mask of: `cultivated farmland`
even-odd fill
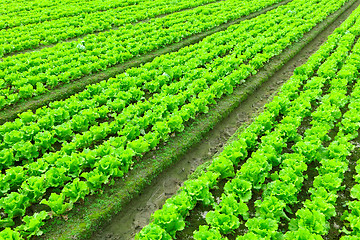
[[[16,1],[0,0],[0,112],[0,239],[145,239],[149,240],[186,239],[245,239],[360,239],[360,139],[358,135],[360,126],[360,1],[350,0],[153,0],[114,0]]]

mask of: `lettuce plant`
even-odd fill
[[[195,240],[227,240],[227,238],[222,236],[218,229],[214,228],[209,228],[209,226],[202,226],[204,225],[199,226],[199,231],[194,231],[194,236],[193,236]]]
[[[214,228],[219,229],[220,232],[224,234],[228,234],[232,232],[240,226],[240,224],[239,219],[235,216],[231,214],[223,214],[215,210],[216,211],[209,211],[206,215],[206,220],[207,224],[208,224]]]

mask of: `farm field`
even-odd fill
[[[360,159],[359,117],[360,85],[360,1],[354,0],[157,0],[153,1],[121,0],[10,1],[1,0],[0,20],[0,239],[199,239],[360,239]]]

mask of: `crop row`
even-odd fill
[[[170,89],[161,93],[157,94],[143,102],[123,106],[127,102],[122,102],[118,116],[113,116],[114,112],[109,112],[114,119],[111,123],[105,122],[97,127],[95,122],[96,118],[106,119],[109,109],[102,105],[98,108],[88,109],[75,116],[68,122],[63,123],[59,126],[56,125],[69,119],[70,113],[61,107],[52,112],[43,107],[37,116],[29,112],[20,115],[21,118],[14,122],[9,122],[3,125],[1,130],[3,138],[1,148],[4,162],[2,168],[6,169],[14,164],[22,161],[27,162],[31,161],[37,158],[38,152],[42,152],[53,151],[52,146],[53,141],[57,141],[62,147],[61,153],[46,155],[45,158],[49,158],[49,156],[61,156],[62,153],[72,154],[77,150],[86,147],[89,141],[101,140],[101,134],[110,134],[106,131],[112,130],[116,127],[121,129],[125,122],[132,127],[123,127],[126,129],[132,129],[133,125],[128,121],[132,121],[144,130],[148,126],[143,126],[137,123],[144,121],[145,123],[152,119],[145,115],[150,106],[157,106],[171,93],[170,97],[174,98],[178,98],[183,102],[181,95],[173,95],[178,91],[185,87],[188,82],[195,79],[188,76],[182,78],[180,82],[175,82],[168,86]],[[232,53],[206,67],[212,69],[222,63],[234,62],[233,56],[245,50],[249,43],[253,43],[257,39],[253,39],[248,42],[234,49]],[[199,84],[207,84],[202,80],[187,87],[191,94],[197,94],[201,90]],[[220,68],[216,76],[212,76],[213,80],[207,75],[207,81],[212,81],[221,76],[228,74],[225,70]],[[134,93],[133,99],[140,98],[141,90],[125,89],[125,92],[129,90]],[[258,37],[263,37],[269,34],[273,35],[275,28],[270,28],[263,34]],[[258,45],[253,48],[247,48],[250,53],[254,49],[261,51]],[[248,55],[247,58],[241,57],[242,61],[247,61],[254,56]],[[134,114],[140,116],[144,114],[144,118],[133,118]],[[235,34],[241,33],[244,29],[238,29]],[[288,33],[294,25],[287,27]],[[263,42],[263,48],[270,42]],[[47,131],[55,126],[55,130]],[[70,137],[72,137],[71,141],[65,141]],[[107,101],[103,101],[111,105],[113,104]],[[269,26],[264,25],[263,30]],[[228,34],[223,40],[228,39]],[[159,109],[152,112],[158,113]],[[235,45],[229,45],[226,47],[232,47]],[[240,74],[244,70],[240,68]],[[40,116],[45,112],[46,116]],[[203,71],[204,77],[207,72]],[[281,26],[276,26],[279,30]],[[217,51],[215,56],[219,56]],[[98,92],[93,93],[98,96]],[[113,132],[119,131],[118,128]],[[191,89],[195,86],[195,90]],[[183,96],[187,96],[186,92]],[[190,108],[194,109],[194,105]],[[246,78],[246,75],[241,77]]]
[[[10,153],[10,155],[3,154],[3,168],[7,174],[1,176],[2,197],[0,201],[1,210],[4,214],[1,220],[4,226],[15,227],[15,231],[10,228],[3,229],[3,234],[12,234],[26,236],[37,234],[48,215],[45,211],[28,216],[27,211],[31,205],[41,203],[49,206],[52,214],[59,215],[72,208],[74,203],[97,190],[112,177],[121,177],[125,175],[133,163],[134,156],[139,156],[157,146],[160,141],[166,141],[170,133],[181,132],[186,122],[200,113],[207,111],[210,104],[225,94],[231,94],[234,87],[244,82],[249,75],[253,74],[269,60],[302,36],[330,13],[323,10],[332,7],[333,11],[342,6],[343,2],[335,1],[313,1],[297,0],[253,19],[231,27],[229,30],[212,35],[200,43],[183,49],[178,52],[163,56],[142,67],[131,69],[117,78],[91,86],[85,91],[67,100],[54,103],[52,107],[39,109],[35,114],[29,112],[22,114],[19,119],[3,125],[2,153]],[[59,151],[48,152],[46,147],[53,144],[54,134],[63,133],[64,144]],[[50,129],[67,120],[70,131],[43,131],[35,138],[40,129]],[[96,111],[80,112],[77,102],[91,103],[94,98]],[[79,134],[68,143],[65,138],[73,135],[72,130],[85,134]],[[15,226],[15,221],[19,223],[19,218],[26,215],[23,225]],[[23,147],[18,144],[14,150],[9,144],[14,141],[23,143]],[[80,113],[73,125],[69,117]],[[96,116],[106,120],[97,126]],[[50,136],[49,141],[42,140],[46,134]],[[64,107],[71,102],[71,111]],[[44,153],[40,158],[36,155],[39,151]],[[104,106],[110,99],[109,105],[115,109]],[[28,135],[23,134],[24,130],[30,131]],[[33,122],[37,122],[37,128],[33,127]],[[58,189],[52,193],[49,189]],[[296,8],[296,12],[288,10]],[[181,64],[184,60],[189,64]],[[112,106],[113,99],[117,101]],[[15,160],[19,166],[14,166]],[[30,141],[29,136],[35,137]],[[87,131],[90,124],[93,126]]]
[[[51,140],[56,139],[57,143],[65,145],[72,144],[78,145],[76,139],[93,131],[99,121],[107,122],[98,126],[105,126],[110,119],[119,114],[132,116],[138,109],[143,110],[136,115],[142,115],[152,105],[159,105],[164,100],[158,101],[168,95],[173,96],[183,89],[196,87],[195,94],[199,93],[204,86],[198,84],[207,84],[202,80],[189,86],[185,84],[202,75],[209,80],[216,78],[208,76],[214,67],[222,69],[217,75],[218,77],[229,74],[230,68],[239,67],[234,65],[236,53],[244,53],[241,61],[247,61],[254,57],[255,51],[261,51],[267,42],[263,41],[262,45],[256,45],[250,48],[257,40],[273,34],[276,29],[281,29],[272,22],[266,23],[266,17],[260,18],[256,21],[233,28],[226,32],[217,34],[196,45],[183,49],[179,52],[160,57],[140,68],[131,69],[114,79],[94,85],[89,86],[88,89],[64,101],[54,102],[48,107],[38,109],[35,114],[28,112],[21,114],[19,118],[13,122],[8,122],[1,126],[1,144],[2,156],[7,156],[13,152],[19,156],[10,158],[17,162],[21,160],[30,161],[37,157],[30,154],[17,152],[13,145],[19,143],[19,145],[27,145],[26,149],[45,153],[51,150]],[[244,33],[244,30],[248,30],[261,23],[265,25],[248,33]],[[241,44],[227,41],[232,38],[241,40],[248,39]],[[220,64],[226,61],[231,65],[224,69],[220,68]],[[155,94],[152,98],[142,101],[145,94]],[[114,126],[120,127],[118,122],[112,121],[110,129]],[[2,162],[2,168],[8,167],[13,164]],[[276,13],[279,18],[286,10]],[[227,58],[219,58],[211,64],[216,57],[223,57],[228,54]],[[208,65],[205,71],[198,67]],[[168,64],[173,70],[164,69]],[[45,136],[50,136],[48,141],[43,140]],[[212,43],[214,38],[218,39],[216,43]],[[101,128],[100,132],[104,132],[105,128]]]
[[[11,3],[1,3],[4,8],[0,10],[1,15],[0,18],[0,29],[7,29],[20,26],[48,21],[79,15],[83,16],[86,14],[92,13],[100,11],[105,11],[116,8],[120,8],[138,5],[142,5],[142,3],[149,4],[149,0],[144,1],[132,0],[124,0],[108,1],[110,0],[101,1],[97,0],[93,1],[81,1],[68,0],[64,1],[41,1],[41,3],[34,1],[25,1],[21,4],[17,1],[16,3],[18,8],[14,7]],[[163,1],[155,1],[160,3]]]
[[[212,163],[207,172],[195,180],[186,181],[180,193],[166,202],[162,209],[152,214],[152,222],[137,235],[137,239],[169,239],[185,227],[185,218],[197,204],[214,205],[215,211],[207,212],[206,221],[211,226],[200,226],[199,231],[194,232],[193,239],[225,239],[222,234],[228,234],[237,229],[243,219],[247,221],[248,233],[236,239],[257,239],[271,236],[277,240],[282,237],[278,229],[280,219],[289,220],[285,212],[290,210],[289,205],[295,203],[305,177],[303,173],[307,168],[306,163],[316,160],[322,161],[321,175],[313,182],[320,190],[314,190],[313,201],[306,201],[307,210],[298,210],[298,219],[291,221],[295,231],[285,234],[286,239],[323,239],[313,235],[326,228],[324,221],[324,212],[333,217],[333,212],[326,201],[317,201],[319,197],[325,197],[328,192],[321,189],[325,186],[333,186],[328,174],[338,183],[342,172],[348,168],[338,160],[345,160],[350,151],[349,140],[353,139],[360,123],[354,116],[350,122],[348,117],[353,115],[358,99],[359,84],[356,84],[350,99],[346,96],[347,84],[357,79],[359,66],[358,57],[358,43],[354,48],[345,66],[336,74],[341,64],[345,59],[358,33],[360,9],[357,9],[329,38],[327,42],[310,58],[306,64],[295,70],[295,74],[283,87],[279,94],[240,136],[238,140],[229,145]],[[268,183],[261,200],[255,201],[256,218],[249,218],[248,208],[245,203],[251,199],[253,189],[261,189],[273,166],[279,165],[283,168],[277,173],[270,176],[275,180]],[[349,111],[343,115],[340,129],[336,141],[332,142],[325,152],[326,158],[319,153],[330,129],[334,128],[334,124],[342,115],[341,110],[350,100]],[[220,179],[233,178],[226,183],[220,204],[216,204],[210,191]],[[306,130],[303,139],[296,130],[304,118],[310,114],[313,118],[312,127]],[[291,153],[282,155],[282,150],[290,142],[295,143]],[[330,81],[329,93],[319,100],[327,80]],[[235,168],[246,159],[249,151],[253,152],[251,156],[235,174]],[[322,103],[311,114],[315,101]],[[309,208],[316,215],[319,219],[308,213]],[[261,139],[261,143],[257,143],[257,139]],[[283,119],[278,121],[279,115]],[[317,77],[311,78],[316,73]]]
[[[44,8],[62,4],[69,4],[75,2],[74,0],[66,0],[62,1],[58,0],[50,1],[44,0],[46,1],[39,0],[31,1],[21,0],[17,1],[7,0],[2,0],[1,2],[2,8],[0,9],[0,13],[2,14],[6,14],[16,12],[29,11],[40,8]]]
[[[10,104],[16,103],[22,99],[26,99],[46,93],[49,89],[72,80],[76,80],[86,75],[101,71],[140,55],[184,39],[194,34],[208,30],[228,21],[247,15],[280,0],[254,1],[235,0],[216,3],[186,11],[175,13],[162,18],[153,19],[148,22],[139,23],[134,25],[130,24],[116,30],[88,35],[81,40],[57,44],[53,47],[5,58],[0,63],[0,109]],[[339,8],[335,6],[328,9],[324,15]]]
[[[351,189],[350,195],[352,199],[346,203],[349,210],[343,213],[342,219],[347,222],[348,227],[347,225],[342,231],[347,234],[339,239],[344,240],[357,240],[360,236],[360,228],[359,224],[360,220],[360,183],[360,168],[359,170],[360,161],[357,159],[356,166],[356,175],[353,176],[353,180],[355,181],[355,185]],[[359,131],[355,131],[358,127],[358,114],[360,110],[359,107],[359,102],[353,104],[356,105],[352,108],[352,112],[348,114],[349,125],[347,126],[346,130],[344,130],[347,134],[351,134],[357,136]]]
[[[0,29],[5,29],[28,24],[37,23],[54,20],[61,18],[74,16],[74,15],[90,13],[101,11],[106,11],[115,8],[141,4],[144,2],[148,2],[149,0],[142,1],[136,0],[102,0],[104,1],[96,0],[87,1],[89,0],[55,0],[51,1],[47,0],[31,0],[33,1],[19,0],[15,1],[9,0],[2,0],[0,3],[2,7],[0,10],[1,15],[0,18]]]
[[[131,28],[131,24],[143,20],[189,8],[197,7],[210,2],[214,2],[216,0],[208,0],[194,1],[184,0],[175,2],[170,0],[159,0],[155,1],[145,1],[138,4],[122,6],[105,11],[96,11],[92,13],[84,13],[71,17],[67,17],[56,20],[41,22],[36,24],[24,25],[9,29],[0,30],[0,56],[6,54],[23,50],[32,49],[42,45],[47,45],[57,43],[69,39],[93,33],[120,27],[123,29]],[[88,9],[94,9],[90,7]]]
[[[205,40],[200,44],[186,48],[176,53],[159,58],[141,68],[128,69],[127,73],[119,75],[116,79],[110,79],[109,81],[94,85],[89,86],[87,90],[64,101],[54,102],[48,107],[38,109],[35,115],[30,112],[24,113],[20,115],[20,119],[5,124],[1,126],[1,149],[10,149],[14,143],[30,141],[41,142],[40,138],[45,135],[49,135],[46,130],[54,130],[50,135],[58,139],[59,143],[65,141],[75,133],[82,133],[86,131],[95,124],[94,121],[99,120],[103,121],[110,114],[117,113],[121,113],[123,108],[127,107],[136,100],[144,96],[144,91],[152,93],[159,93],[164,86],[169,87],[169,91],[174,91],[178,85],[183,83],[176,83],[182,78],[184,78],[189,71],[207,63],[213,59],[225,54],[235,46],[236,42],[226,42],[231,36],[237,36],[241,39],[250,38],[240,46],[242,50],[255,43],[255,37],[263,37],[259,34],[267,30],[267,34],[272,34],[274,29],[266,29],[274,24],[270,23],[261,28],[254,30],[247,34],[240,32],[253,27],[255,23],[264,23],[266,19],[260,18],[257,21],[236,30],[235,35],[228,35],[228,33],[218,34]],[[40,144],[36,144],[36,149],[40,152],[46,152],[50,147]],[[251,48],[245,52],[247,58],[252,57]],[[168,71],[163,67],[169,64],[173,72]],[[216,43],[218,47],[214,46],[211,42],[214,38],[218,39]],[[200,61],[196,60],[202,52],[203,56]],[[24,156],[20,157],[30,161],[32,158]],[[188,75],[187,80],[197,76]],[[105,102],[110,108],[104,106]],[[175,85],[166,85],[173,83]],[[188,64],[184,63],[188,60]],[[39,133],[39,136],[34,136]]]
[[[200,226],[198,231],[194,231],[194,239],[224,239],[221,234],[230,234],[239,227],[241,222],[246,221],[246,226],[248,230],[247,234],[236,239],[258,239],[263,237],[270,236],[276,239],[281,239],[281,234],[277,232],[280,221],[289,220],[285,212],[290,211],[286,204],[296,202],[296,196],[300,189],[303,181],[307,177],[302,175],[307,167],[304,161],[308,158],[303,156],[305,144],[314,143],[313,147],[319,147],[319,142],[315,141],[313,134],[325,129],[315,121],[312,122],[318,126],[308,130],[305,139],[299,141],[294,123],[299,124],[298,116],[293,116],[294,112],[290,110],[282,121],[283,123],[277,126],[270,138],[274,142],[269,142],[269,136],[261,138],[262,142],[258,150],[252,154],[251,158],[245,162],[237,173],[235,178],[226,183],[220,204],[215,206],[215,211],[210,211],[206,216],[206,221],[212,228],[205,226]],[[291,109],[297,108],[297,114],[305,114],[301,116],[307,116],[309,109],[309,103],[317,97],[316,94],[321,93],[321,87],[324,83],[325,78],[314,78],[304,87],[306,93],[301,95],[297,100],[301,105],[291,107]],[[248,207],[244,203],[250,200],[253,190],[251,188],[256,189],[260,188],[264,189],[262,200],[255,201],[256,217],[249,219]],[[222,159],[222,161],[217,160],[217,168],[211,166],[209,171],[220,170],[222,176],[230,176],[235,174],[228,160]],[[295,149],[293,153],[284,155],[280,157],[278,152],[287,145],[285,141],[281,141],[283,135],[287,138],[291,137],[290,142],[296,139]],[[282,168],[279,173],[272,174],[270,177],[276,181],[268,183],[266,187],[260,185],[270,176],[267,172],[275,165],[276,167],[280,163]],[[163,210],[163,212],[158,214],[153,214],[153,223],[163,227],[167,227],[163,220],[167,217],[158,218],[167,214],[167,210]],[[300,235],[294,234],[288,239],[298,239],[299,236],[305,237],[303,228]],[[316,152],[316,148],[310,148],[311,152],[306,148],[307,154]],[[268,130],[269,123],[267,123],[265,130]],[[243,217],[238,219],[238,214]],[[313,239],[307,234],[308,239]],[[233,158],[234,156],[225,156]],[[273,137],[277,135],[277,139]]]
[[[329,71],[327,75],[312,80],[323,84],[325,80],[331,80],[329,85],[329,93],[321,97],[321,104],[311,115],[312,119],[310,128],[305,131],[303,140],[296,143],[292,148],[292,153],[283,155],[284,160],[296,160],[289,165],[288,161],[283,164],[278,174],[270,176],[276,181],[268,183],[262,196],[264,200],[255,202],[257,217],[247,221],[246,225],[250,233],[239,239],[245,239],[251,235],[269,235],[276,236],[283,233],[277,232],[280,219],[285,222],[290,219],[285,215],[286,210],[292,213],[291,206],[298,202],[297,196],[300,192],[304,182],[307,177],[304,173],[307,165],[314,161],[318,161],[321,165],[318,169],[319,175],[315,177],[312,188],[308,189],[312,197],[301,204],[305,205],[295,213],[296,217],[290,220],[289,227],[290,231],[284,235],[284,239],[322,239],[320,235],[326,235],[329,229],[328,219],[335,216],[335,209],[336,197],[332,198],[341,185],[343,174],[348,168],[345,160],[350,153],[352,145],[347,138],[342,138],[343,133],[340,129],[335,140],[330,143],[328,147],[323,147],[326,141],[332,140],[328,133],[335,128],[335,124],[341,119],[340,125],[346,123],[347,119],[343,116],[341,111],[347,109],[348,104],[358,100],[359,96],[352,94],[351,99],[347,95],[348,85],[356,84],[353,92],[357,92],[360,85],[357,81],[359,63],[354,66],[352,60],[359,58],[358,54],[353,52],[336,76],[333,76],[335,71]],[[341,46],[335,54],[327,60],[323,66],[341,65],[352,46],[355,38],[354,34],[347,34],[346,44]],[[341,75],[348,70],[352,77]],[[268,228],[259,227],[263,223],[268,223]],[[352,49],[358,52],[359,43]],[[358,34],[355,28],[348,31]],[[255,229],[251,230],[254,225]]]
[[[360,228],[359,224],[360,220],[360,175],[359,160],[357,160],[355,167],[356,174],[352,176],[355,183],[351,189],[350,194],[351,199],[347,202],[347,206],[349,211],[344,212],[341,219],[348,223],[348,228],[340,229],[346,234],[339,239],[344,240],[354,240],[360,238]],[[337,138],[338,145],[336,150],[340,153],[350,151],[355,147],[351,145],[353,145],[355,141],[351,142],[350,146],[347,141],[355,140],[358,141],[359,131],[360,94],[360,87],[353,91],[353,98],[357,97],[357,101],[351,102],[348,107],[349,111],[343,115],[345,119],[344,123],[339,126],[339,130],[342,134]],[[338,166],[343,166],[343,168],[347,168],[349,164],[348,160],[344,158],[338,158],[338,161],[335,161],[332,165],[337,171],[335,172],[340,172],[340,176],[336,176],[335,180],[336,179],[341,179],[336,182],[331,179],[331,183],[328,187],[332,186],[334,182],[338,184],[335,185],[335,189],[328,190],[329,194],[338,191],[342,186],[340,188],[339,184],[344,176],[342,175]],[[332,195],[328,194],[329,197],[327,202],[333,203]],[[358,69],[360,64],[359,65],[358,59],[353,59],[353,64],[357,63]],[[356,52],[359,56],[360,52],[359,46]],[[321,166],[326,169],[325,163]]]
[[[180,104],[176,101],[183,101],[184,96],[190,97],[202,91],[201,88],[205,88],[207,83],[202,80],[194,83],[189,86],[185,86],[189,82],[195,80],[192,75],[181,78],[181,81],[173,83],[169,86],[169,90],[155,95],[144,102],[141,101],[136,104],[132,104],[124,109],[125,110],[120,109],[119,116],[115,118],[115,120],[111,122],[110,128],[107,122],[100,124],[99,129],[95,126],[91,128],[89,132],[80,132],[81,129],[88,130],[88,124],[83,125],[85,121],[74,121],[74,124],[70,125],[71,128],[66,129],[65,133],[71,132],[65,136],[74,135],[72,141],[64,144],[63,150],[54,154],[49,154],[44,157],[48,159],[61,156],[64,153],[70,154],[75,152],[79,148],[79,144],[81,144],[81,140],[84,141],[84,137],[86,137],[85,142],[92,140],[94,141],[99,140],[99,136],[94,138],[94,133],[106,133],[108,128],[112,129],[116,127],[119,128],[124,127],[125,130],[133,130],[134,126],[138,125],[143,131],[148,127],[138,123],[144,122],[144,124],[149,124],[149,120],[152,120],[152,115],[148,116],[151,112],[146,112],[150,107],[154,107],[152,110],[153,113],[159,115],[160,111],[168,111],[175,108],[174,104]],[[14,159],[14,155],[6,159],[20,160],[25,160],[27,163],[37,156],[31,156],[31,148],[35,154],[35,152],[42,152],[47,150],[48,144],[41,144],[45,142],[40,140],[40,136],[48,135],[49,131],[44,131],[34,136],[29,129],[34,131],[38,130],[42,125],[38,123],[37,130],[34,124],[29,125],[36,116],[30,113],[22,114],[21,122],[23,126],[19,129],[23,131],[11,130],[10,129],[15,126],[20,127],[15,121],[13,126],[11,123],[4,124],[3,130],[9,132],[4,134],[4,147],[3,156],[9,156],[5,153],[10,153],[16,151],[11,145],[21,143],[20,145],[25,145],[22,149],[30,150],[21,155],[21,151],[17,151]],[[228,61],[232,62],[234,61],[233,56],[245,50],[246,45],[242,45],[235,49],[233,51],[229,56],[219,59],[207,68],[211,69],[220,64]],[[82,115],[86,115],[90,119],[85,119],[90,122],[95,120],[96,115],[106,115],[107,112],[103,113],[99,112],[107,109],[102,106],[95,111],[86,111],[81,112]],[[175,102],[167,100],[172,105],[170,110],[165,107],[160,105],[164,100],[170,98],[175,99]],[[223,39],[224,43],[228,37],[233,37],[237,34],[242,33],[243,29],[242,28],[232,34],[233,35],[228,35]],[[222,69],[218,70],[222,70],[212,77],[214,80],[222,75],[227,73]],[[193,118],[197,108],[193,105],[189,105],[191,115]],[[181,91],[183,87],[187,87],[188,93],[179,94],[174,91]],[[132,135],[127,138],[132,138],[134,134],[140,131],[136,128],[134,133],[130,132]],[[73,130],[78,131],[83,134],[72,134]],[[272,34],[274,29],[270,29],[267,34]],[[137,91],[133,90],[135,97],[139,91]],[[12,163],[9,165],[4,165],[4,169],[12,165]],[[207,79],[211,84],[212,80],[208,76]],[[57,134],[54,130],[50,135],[53,138],[52,134]],[[123,130],[121,135],[127,136],[129,134],[124,134]],[[35,140],[35,146],[30,144]],[[64,139],[60,139],[59,143],[66,140]],[[123,126],[125,121],[128,126]],[[218,56],[218,52],[215,50],[216,56]],[[263,30],[268,26],[265,24]],[[92,131],[97,128],[99,131]],[[230,45],[227,47],[232,47],[235,45]],[[64,113],[64,109],[59,112]],[[38,164],[36,161],[33,166]],[[290,25],[287,30],[290,31]],[[60,114],[63,116],[69,114]],[[19,158],[15,159],[17,154]],[[60,118],[59,121],[65,120]],[[58,140],[61,136],[57,136]],[[31,140],[26,142],[23,140],[30,140]],[[249,41],[254,43],[254,40]],[[52,116],[47,114],[47,117]],[[252,57],[250,54],[248,58]],[[139,116],[137,119],[135,115]],[[206,45],[204,46],[208,47],[210,46]],[[261,49],[257,49],[259,52]],[[246,79],[246,76],[242,77]],[[49,112],[48,110],[43,112]],[[95,112],[95,114],[89,114]],[[43,124],[43,121],[39,122]],[[25,132],[24,130],[29,130]],[[205,74],[206,72],[201,73]],[[74,119],[78,120],[78,118]]]
[[[205,40],[201,43],[187,48],[175,53],[157,59],[141,68],[131,69],[114,79],[94,85],[89,86],[88,89],[64,101],[54,102],[50,105],[50,109],[45,107],[40,109],[34,115],[31,111],[20,114],[20,118],[12,122],[8,122],[0,127],[0,147],[2,156],[10,156],[14,152],[15,158],[11,156],[12,160],[16,162],[23,160],[30,161],[38,157],[31,154],[39,152],[46,153],[52,150],[52,146],[55,142],[67,148],[69,152],[84,146],[78,145],[84,138],[91,139],[96,132],[108,135],[106,129],[118,128],[123,125],[116,121],[125,122],[126,115],[132,118],[134,112],[141,117],[152,106],[161,105],[163,97],[177,95],[181,90],[195,88],[194,93],[198,94],[207,82],[201,79],[187,87],[187,83],[195,80],[201,76],[205,77],[207,81],[212,81],[218,77],[230,74],[233,68],[240,68],[246,78],[247,71],[251,72],[260,67],[254,64],[251,69],[245,66],[241,67],[236,62],[238,58],[234,58],[238,52],[242,54],[239,60],[245,63],[255,57],[256,53],[267,47],[265,51],[275,54],[278,50],[266,45],[270,43],[277,44],[275,40],[287,37],[279,35],[264,42],[264,37],[271,36],[282,28],[271,22],[266,23],[267,17],[260,17],[250,23],[237,26],[232,33],[227,32],[217,34]],[[255,29],[248,33],[243,32],[252,28],[256,24],[263,24],[261,28]],[[1,168],[5,168],[14,164],[3,160]],[[234,42],[228,42],[228,39],[247,40],[241,44]],[[293,26],[285,26],[288,24],[283,22],[287,35]],[[156,94],[151,98],[141,101],[145,95]],[[282,17],[284,10],[272,15],[273,16]],[[262,40],[261,44],[255,44],[257,39]],[[217,67],[219,71],[214,77],[214,71]],[[113,119],[110,126],[107,126],[109,119]],[[23,149],[27,151],[22,153],[16,149]],[[229,66],[224,68],[220,66],[225,63]],[[97,121],[106,121],[98,126]],[[213,59],[228,55],[226,58]],[[201,69],[201,66],[206,66],[206,69]],[[139,121],[135,117],[133,121]],[[217,39],[215,43],[211,40]],[[199,53],[204,55],[199,57]],[[96,136],[95,140],[100,140]]]

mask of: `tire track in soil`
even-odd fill
[[[347,9],[331,23],[326,29],[321,32],[308,44],[281,68],[251,94],[248,98],[232,111],[228,117],[218,123],[215,128],[208,132],[201,142],[195,145],[174,164],[156,177],[149,187],[148,187],[137,197],[132,200],[123,210],[113,217],[111,221],[105,228],[101,229],[89,239],[94,240],[101,239],[118,240],[132,239],[143,227],[149,223],[149,219],[151,214],[162,206],[166,199],[175,194],[182,184],[193,171],[200,165],[210,160],[214,154],[222,151],[224,145],[235,132],[238,128],[247,123],[261,111],[266,103],[270,101],[277,91],[292,75],[295,68],[304,64],[311,55],[317,51],[327,38],[351,13],[355,9],[359,6],[360,1],[353,1],[346,4],[343,8]],[[261,78],[269,74],[272,68],[277,65],[277,61],[280,61],[281,56],[289,54],[292,49],[286,49],[280,56],[276,57],[263,69],[254,76],[249,79],[250,82],[254,78]],[[304,37],[300,42],[305,41]],[[319,25],[312,31],[319,27]]]

